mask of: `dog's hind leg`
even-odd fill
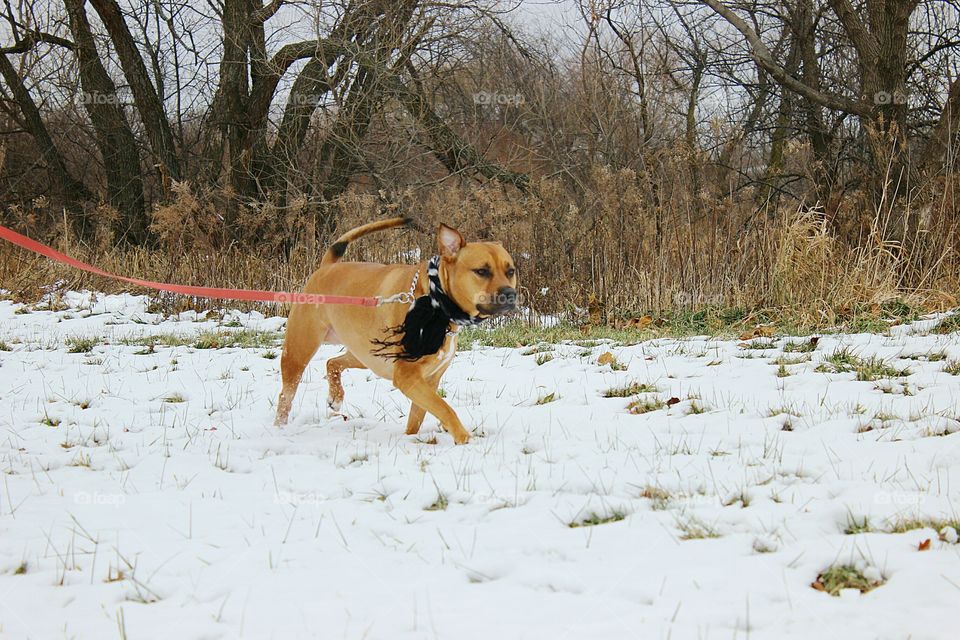
[[[287,423],[291,406],[304,370],[328,334],[328,328],[314,318],[314,309],[301,305],[294,305],[289,317],[281,359],[282,388],[278,399],[275,426],[281,426]]]
[[[333,413],[339,413],[344,396],[344,392],[341,380],[341,375],[343,370],[352,368],[359,369],[366,369],[367,367],[348,351],[347,353],[327,361],[327,377],[329,390],[328,401],[328,406]]]

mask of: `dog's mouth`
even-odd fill
[[[480,317],[485,318],[500,316],[510,312],[516,309],[516,304],[504,303],[499,304],[478,304],[477,307]]]
[[[479,314],[483,317],[492,317],[502,315],[516,309],[518,302],[518,297],[515,289],[508,287],[503,287],[494,293],[483,295],[481,300],[476,304]]]

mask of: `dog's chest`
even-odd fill
[[[433,375],[442,370],[450,364],[456,352],[456,335],[449,335],[441,348],[436,355],[436,360],[431,369],[428,375]]]

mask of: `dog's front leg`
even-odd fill
[[[411,402],[411,407],[407,422],[406,435],[415,435],[418,433],[426,414],[426,409],[415,402]],[[427,379],[432,388],[435,392],[439,385],[441,377],[446,368],[446,366],[437,373]]]
[[[431,413],[453,437],[456,444],[463,444],[469,441],[470,436],[454,411],[437,392],[439,378],[429,379],[422,374],[423,365],[419,362],[400,362],[395,363],[393,384],[412,401],[411,413],[408,421],[407,434],[416,433],[422,421],[424,411]]]

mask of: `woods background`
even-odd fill
[[[411,214],[429,228],[441,220],[459,226],[469,240],[501,239],[517,260],[527,302],[537,311],[558,312],[592,304],[610,322],[649,310],[741,307],[803,311],[813,322],[832,322],[859,305],[878,309],[896,299],[927,308],[956,307],[960,281],[957,153],[960,148],[960,4],[954,0],[856,0],[565,2],[556,7],[562,24],[548,29],[506,2],[215,0],[8,0],[3,7],[0,55],[0,222],[108,269],[153,279],[218,286],[299,290],[332,235],[384,215]],[[0,283],[12,296],[30,298],[56,287],[116,290],[117,284],[66,270],[6,246],[0,248]],[[379,236],[351,247],[348,259],[410,260],[433,253],[430,235],[408,232]]]

